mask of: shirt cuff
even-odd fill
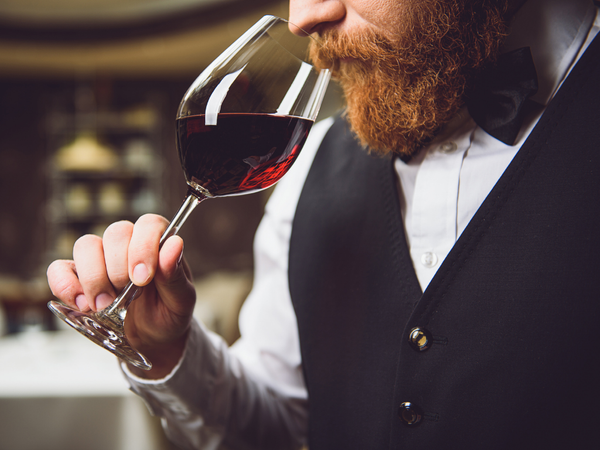
[[[210,391],[209,386],[214,385],[214,380],[217,375],[215,368],[221,366],[222,357],[221,352],[227,348],[227,344],[217,335],[207,330],[204,326],[194,319],[191,324],[190,331],[183,354],[177,364],[168,375],[160,379],[147,379],[134,375],[129,369],[125,363],[121,363],[121,369],[130,386],[130,390],[140,396],[152,415],[163,417],[169,416],[183,421],[187,420],[193,415],[198,413],[196,406],[206,410],[210,404]],[[192,396],[198,401],[200,396],[203,400],[195,404],[190,401]],[[207,386],[206,390],[200,387]]]

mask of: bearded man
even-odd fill
[[[134,225],[121,222],[109,227],[103,241],[89,236],[76,243],[74,261],[56,262],[48,270],[50,286],[61,300],[84,309],[107,306],[111,282],[130,273],[137,285],[151,284],[144,294],[162,305],[163,318],[144,316],[140,307],[130,312],[139,330],[134,342],[155,364],[150,373],[123,367],[133,390],[143,397],[154,414],[161,416],[170,438],[183,448],[299,448],[308,443],[310,449],[553,449],[597,447],[599,357],[595,347],[600,300],[595,281],[600,242],[597,224],[600,218],[600,142],[595,111],[600,94],[600,41],[594,39],[600,27],[596,6],[589,0],[290,0],[290,21],[321,39],[311,52],[315,65],[331,68],[344,90],[347,106],[343,114],[316,124],[296,165],[273,193],[256,236],[256,279],[239,319],[242,338],[231,348],[190,318],[194,295],[181,254],[184,247],[179,237],[170,238],[159,254],[155,247],[166,221],[156,216],[144,216]],[[129,250],[116,261],[107,258],[117,247]]]

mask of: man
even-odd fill
[[[307,441],[311,449],[352,449],[414,448],[423,449],[589,448],[598,446],[598,353],[594,345],[600,305],[595,282],[600,245],[598,192],[600,168],[595,109],[598,100],[599,42],[593,42],[600,25],[595,6],[590,0],[454,1],[291,0],[290,21],[322,37],[323,45],[312,53],[317,64],[331,66],[342,84],[349,105],[345,116],[316,124],[299,160],[273,194],[256,237],[256,282],[240,316],[241,339],[231,349],[191,319],[194,299],[180,237],[171,237],[158,253],[158,241],[166,220],[146,215],[135,224],[115,223],[101,238],[85,236],[74,247],[74,261],[55,262],[48,270],[50,287],[61,300],[84,309],[105,307],[128,278],[147,287],[128,312],[127,335],[155,365],[151,373],[123,367],[132,387],[164,422],[170,437],[183,448],[214,448],[223,442],[234,448],[297,448]],[[484,81],[489,73],[497,93],[513,92],[499,83],[515,77],[519,88],[508,103],[522,105],[500,119],[482,108],[492,104]],[[513,57],[521,70],[503,67]]]

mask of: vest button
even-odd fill
[[[398,413],[399,417],[404,424],[408,426],[414,426],[418,425],[421,421],[423,413],[420,408],[416,405],[410,402],[403,402],[398,409]]]
[[[426,350],[430,348],[432,342],[431,335],[428,330],[419,327],[415,327],[410,330],[409,335],[409,343],[414,350],[421,352]]]

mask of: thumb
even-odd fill
[[[169,309],[177,314],[184,315],[190,314],[193,309],[195,301],[195,291],[192,282],[191,274],[183,257],[184,246],[183,241],[179,236],[171,236],[165,242],[160,250],[157,271],[155,278],[155,286],[164,304]]]

